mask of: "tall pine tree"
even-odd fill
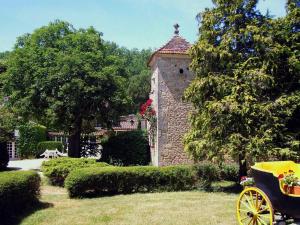
[[[294,51],[299,51],[299,47],[295,45],[295,40],[285,41],[284,35],[290,35],[293,31],[288,18],[273,20],[267,16],[263,16],[256,8],[257,0],[214,0],[214,9],[207,9],[198,16],[201,20],[199,41],[191,48],[192,62],[191,67],[196,74],[196,78],[185,92],[186,99],[194,104],[195,110],[190,119],[192,129],[185,137],[185,150],[191,154],[195,159],[209,159],[221,161],[229,154],[240,163],[240,175],[245,175],[247,162],[283,157],[290,157],[296,155],[297,145],[299,150],[299,132],[290,124],[297,120],[297,114],[300,108],[299,83],[299,57]],[[281,26],[285,27],[285,31],[280,32]],[[291,46],[294,46],[297,50],[293,50]]]

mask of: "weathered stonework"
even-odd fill
[[[188,120],[188,115],[192,108],[191,105],[182,101],[183,93],[193,78],[193,74],[189,69],[189,65],[191,60],[187,54],[157,54],[153,57],[150,65],[153,73],[152,78],[150,98],[153,98],[153,106],[157,114],[157,127],[155,141],[151,149],[152,165],[163,166],[168,165],[192,163],[192,162],[184,151],[183,140],[183,136],[189,130]]]

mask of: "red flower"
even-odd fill
[[[152,99],[148,99],[146,103],[147,106],[150,106],[152,104],[153,100]]]
[[[284,177],[283,173],[282,175],[281,173],[278,177],[278,179],[283,179]]]
[[[247,176],[242,176],[240,180],[243,181],[247,179]]]

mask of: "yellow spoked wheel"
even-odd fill
[[[257,188],[253,187],[243,190],[239,197],[237,204],[237,215],[238,221],[240,225],[272,225],[274,220],[274,214],[273,209],[271,203],[269,199],[264,192]]]

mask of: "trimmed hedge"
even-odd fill
[[[44,161],[42,164],[42,171],[46,177],[48,177],[52,185],[63,186],[64,184],[65,179],[71,171],[72,171],[79,168],[96,167],[102,167],[109,166],[109,164],[102,162],[98,162],[97,163],[95,159],[77,158],[73,158],[64,157],[60,158],[52,159],[48,161]]]
[[[37,145],[37,156],[39,156],[43,153],[48,149],[49,150],[54,150],[56,149],[61,152],[64,150],[64,147],[62,143],[57,141],[42,141],[44,142],[39,142]]]
[[[1,172],[0,175],[0,221],[2,221],[8,217],[16,215],[20,210],[24,210],[24,208],[29,207],[36,203],[38,199],[40,191],[40,179],[39,175],[35,172],[31,171],[15,171],[11,172]]]
[[[220,180],[220,168],[215,164],[208,162],[202,162],[193,166],[197,174],[197,176],[203,187],[206,188],[210,187],[212,182]]]
[[[39,142],[46,141],[46,127],[30,122],[19,126],[19,130],[20,136],[18,140],[18,144],[17,149],[19,157],[24,158],[35,158],[40,156],[37,150],[37,146]]]
[[[149,165],[150,161],[150,148],[147,135],[144,131],[140,130],[134,130],[136,131],[121,132],[110,137],[106,140],[101,143],[103,147],[101,161],[103,161],[113,165],[121,165],[125,166],[140,165]]]
[[[0,171],[6,169],[9,161],[9,156],[7,148],[7,142],[0,142]]]
[[[238,164],[234,163],[229,163],[231,164],[225,164],[221,165],[220,178],[223,180],[225,180],[239,182],[239,168]]]
[[[65,182],[65,186],[68,190],[70,197],[83,197],[98,196],[120,194],[125,194],[139,192],[170,191],[175,191],[190,190],[196,188],[197,178],[196,173],[192,166],[174,166],[162,167],[140,166],[134,167],[108,167],[100,169],[98,168],[91,168],[75,170],[70,173]]]

